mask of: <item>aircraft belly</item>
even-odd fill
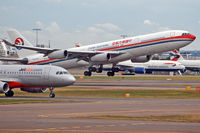
[[[53,65],[62,67],[66,69],[74,68],[79,67],[85,66],[89,65],[88,62],[86,62],[82,60],[78,61],[78,60],[76,57],[75,59],[62,61],[60,62],[52,63]]]

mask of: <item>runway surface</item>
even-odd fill
[[[118,80],[81,80],[77,80],[77,82],[72,86],[79,87],[97,88],[108,89],[129,89],[170,89],[185,90],[185,87],[188,86],[194,85],[195,86],[200,86],[200,81],[196,80],[172,80],[169,78],[165,80],[126,80],[122,79]]]
[[[1,116],[0,123],[0,131],[61,131],[68,132],[66,131],[79,132],[118,132],[122,133],[127,132],[138,132],[136,133],[150,132],[154,133],[158,132],[162,132],[199,133],[200,129],[199,123],[177,122],[144,121],[125,120],[103,119],[99,119],[77,118],[83,116],[111,115],[143,116],[158,115],[172,115],[195,114],[199,114],[200,110],[200,100],[178,99],[142,99],[110,98],[66,98],[62,97],[56,99],[67,99],[72,100],[75,102],[52,103],[45,103],[23,104],[0,105],[0,112]]]
[[[86,98],[74,97],[76,98],[68,97],[58,97],[55,99],[64,99],[68,101],[60,103],[42,103],[22,104],[0,105],[0,131],[37,131],[52,131],[75,132],[103,132],[124,133],[129,132],[142,133],[146,132],[151,133],[163,132],[166,133],[170,132],[177,133],[199,133],[200,129],[200,123],[180,122],[143,121],[127,120],[103,119],[99,119],[79,118],[85,116],[99,116],[103,115],[128,116],[149,116],[153,115],[155,116],[178,115],[199,114],[200,110],[200,99],[140,99],[118,98]],[[106,89],[172,89],[185,90],[185,86],[200,86],[200,81],[192,80],[172,80],[168,79],[164,80],[126,80],[122,79],[118,80],[92,80],[82,79],[84,80],[79,80],[72,86],[77,87],[97,88]],[[49,98],[39,97],[18,96],[13,98],[20,99],[20,98],[43,99],[47,99]],[[0,100],[5,98],[0,96]]]

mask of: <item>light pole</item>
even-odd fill
[[[37,28],[35,28],[31,30],[37,31],[36,32],[36,47],[38,44],[38,31],[41,31],[41,29]]]

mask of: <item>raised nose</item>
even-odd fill
[[[189,38],[193,40],[197,39],[196,38],[196,36],[194,35],[190,35]]]

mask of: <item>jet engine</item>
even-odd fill
[[[9,87],[8,83],[2,82],[0,80],[0,93],[5,93],[9,91]]]
[[[101,53],[103,54],[98,54],[91,57],[90,60],[90,61],[95,62],[106,62],[110,60],[111,59],[111,55],[108,53]]]
[[[134,70],[135,73],[140,74],[152,74],[152,71],[150,70],[146,70],[145,67],[135,67]]]
[[[134,70],[135,73],[140,74],[145,74],[145,68],[143,67],[135,67]]]
[[[24,58],[19,62],[23,64],[28,64],[29,61],[28,58]]]
[[[59,51],[55,51],[49,54],[48,53],[48,58],[52,59],[56,59],[67,58],[68,57],[68,53],[67,50],[57,50]]]
[[[144,55],[146,56],[141,56],[133,58],[130,60],[134,63],[142,63],[147,62],[151,59],[151,55]]]
[[[35,88],[23,87],[25,88],[20,88],[22,92],[23,91],[33,93],[42,93],[46,92],[47,88]]]

